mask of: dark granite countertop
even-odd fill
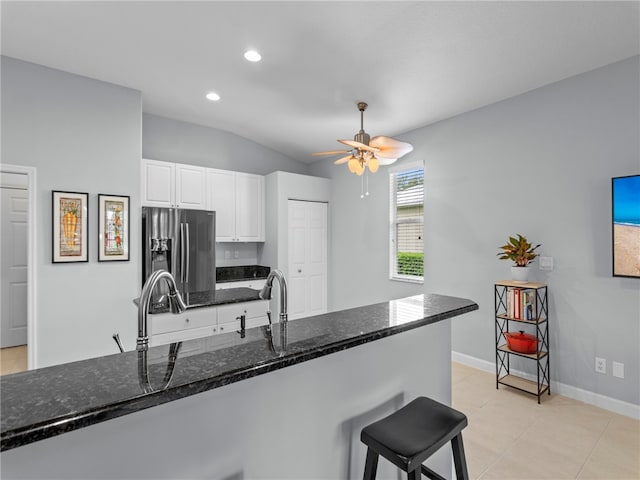
[[[133,351],[70,363],[0,377],[1,450],[4,451],[57,435],[273,371],[476,310],[479,306],[471,300],[441,295],[427,294],[290,321],[288,327],[288,350],[284,356],[278,356],[270,347],[264,327],[248,329],[244,340],[234,332],[182,342],[170,383],[161,389],[171,345],[151,347],[148,352]],[[143,359],[147,360],[150,383],[155,389],[140,381],[139,361]]]
[[[259,290],[243,287],[238,287],[221,290],[216,290],[212,292],[198,292],[188,294],[189,309],[214,306],[260,300],[259,294]],[[156,304],[150,309],[150,313],[156,314],[169,312],[169,305]],[[137,299],[133,301],[137,304]]]

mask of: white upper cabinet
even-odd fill
[[[239,241],[264,241],[265,236],[264,231],[264,177],[262,176],[243,173],[235,173],[236,200],[236,212],[235,210],[236,235]]]
[[[142,183],[141,194],[141,199],[142,205],[164,207],[170,207],[175,205],[175,164],[166,162],[146,159],[142,159],[142,166],[141,179]]]
[[[265,238],[264,221],[265,217],[264,186],[264,176],[214,169],[207,169],[206,177],[207,209],[216,211],[216,242],[262,242]]]
[[[183,208],[198,209],[206,209],[205,184],[205,168],[196,166],[180,164],[176,164],[176,206]]]
[[[141,202],[143,206],[176,207],[195,209],[206,209],[205,186],[205,168],[201,167],[147,159],[142,159],[142,170],[141,174],[142,184],[141,192],[142,196]]]
[[[206,175],[207,209],[216,211],[216,242],[229,242],[236,241],[235,226],[235,176],[234,172],[221,170],[207,169]]]

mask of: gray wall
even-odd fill
[[[346,165],[335,166],[332,159],[320,160],[311,166],[312,175],[322,176],[331,179],[332,196],[329,205],[329,241],[328,310],[333,311],[424,293],[423,284],[402,282],[389,279],[389,180],[386,167],[381,167],[377,174],[369,175],[369,196],[361,199],[361,178],[349,172]],[[394,165],[399,165],[410,160],[402,159]],[[411,157],[415,160],[420,156]]]
[[[42,366],[116,352],[111,334],[119,331],[131,347],[135,341],[135,309],[132,300],[139,290],[138,279],[139,252],[135,247],[138,236],[138,223],[134,221],[139,212],[141,125],[141,96],[140,92],[2,56],[2,126],[2,163],[35,167],[37,171],[36,215],[33,223],[37,229],[36,264],[38,366]],[[51,190],[89,192],[88,221],[89,262],[76,264],[52,264],[51,259]],[[129,195],[132,219],[130,234],[132,241],[129,262],[97,263],[97,193]]]
[[[404,160],[421,159],[425,160],[425,290],[471,298],[478,302],[481,310],[452,322],[452,350],[489,362],[494,362],[493,282],[510,277],[510,263],[496,259],[498,248],[510,234],[521,233],[542,246],[541,253],[554,257],[555,269],[548,273],[535,269],[536,279],[549,284],[552,379],[577,388],[640,405],[640,280],[611,277],[611,234],[610,177],[640,173],[640,132],[639,57],[634,57],[402,135],[416,147]],[[360,201],[358,179],[326,161],[312,170],[332,176],[334,189],[332,228],[334,247],[333,270],[330,281],[336,304],[361,303],[399,293],[387,289],[385,254],[387,246],[387,176],[383,169],[370,179],[370,198]],[[607,376],[594,373],[594,356],[608,359]],[[611,376],[611,361],[624,362],[625,380]],[[366,283],[358,288],[348,288],[352,272]]]
[[[292,159],[243,137],[227,132],[145,113],[143,119],[142,152],[144,158],[250,173],[264,175],[280,170],[296,173],[307,174],[309,169],[307,165]]]
[[[278,170],[307,173],[308,166],[231,133],[150,115],[142,114],[141,92],[7,57],[2,58],[2,163],[36,167],[38,185],[36,223],[38,229],[37,252],[37,315],[38,367],[116,352],[111,335],[119,331],[126,349],[134,348],[136,333],[136,309],[131,300],[140,294],[139,216],[140,212],[140,156],[157,159],[260,174],[265,174]],[[51,191],[55,190],[89,192],[89,262],[80,264],[51,264]],[[97,193],[130,195],[131,241],[129,262],[97,263]],[[219,264],[255,263],[259,254],[255,243],[234,247],[241,257]]]

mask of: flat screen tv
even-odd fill
[[[640,278],[640,175],[612,178],[612,220],[613,272],[613,276]]]

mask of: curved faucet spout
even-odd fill
[[[279,304],[280,310],[279,318],[280,334],[280,348],[279,355],[282,356],[285,354],[287,345],[287,325],[288,321],[287,304],[287,285],[283,273],[277,269],[271,269],[264,286],[259,294],[260,299],[270,300],[272,296],[272,288],[274,279],[277,279],[279,284],[280,290]],[[269,319],[270,321],[270,312],[268,312]],[[273,338],[271,338],[272,345],[273,347]]]
[[[149,337],[148,336],[148,312],[151,301],[153,289],[160,280],[164,280],[167,284],[169,291],[168,295],[169,301],[170,311],[175,314],[185,311],[187,307],[179,292],[174,278],[168,271],[160,269],[153,272],[149,277],[143,286],[138,305],[138,328],[137,349],[139,350],[148,348]]]

